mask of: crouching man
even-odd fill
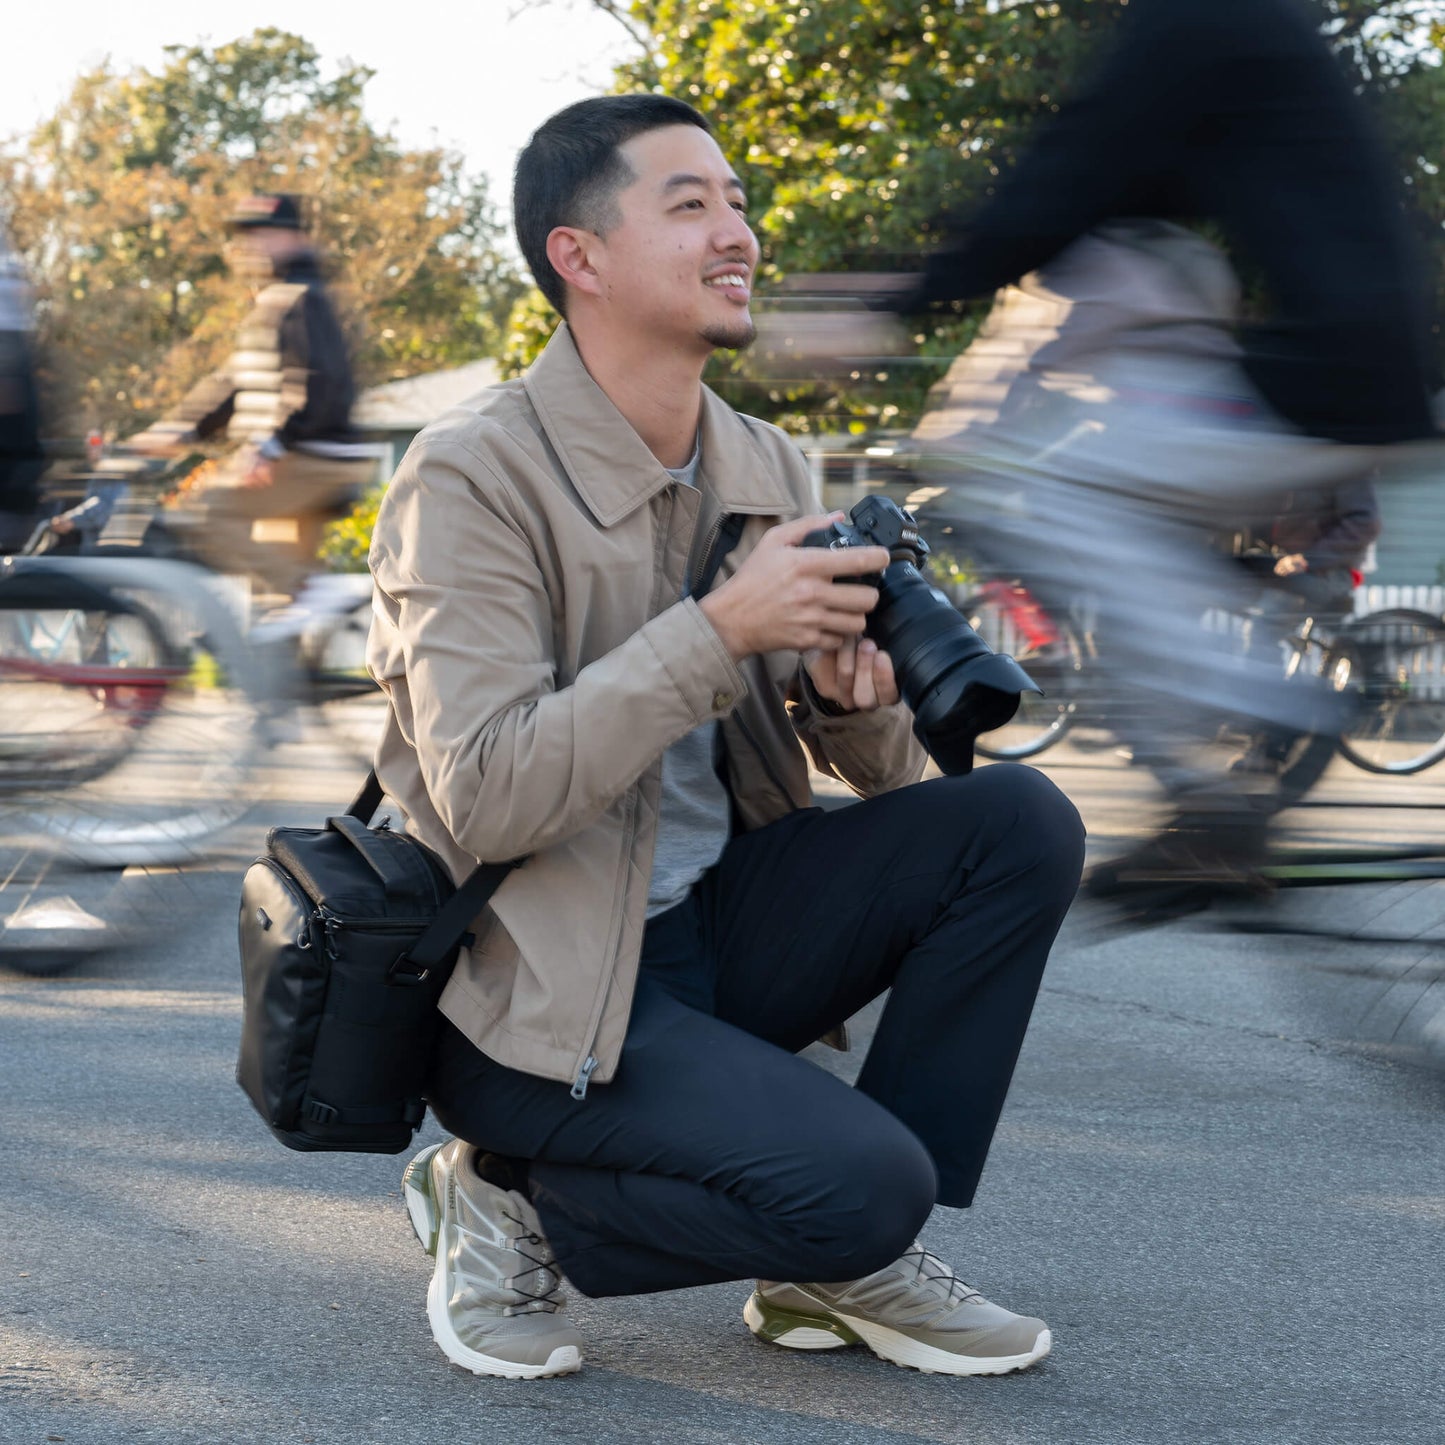
[[[1075,810],[1040,773],[1009,765],[927,782],[889,657],[861,635],[877,591],[852,579],[887,565],[883,548],[830,551],[798,545],[824,523],[803,458],[778,430],[736,415],[700,381],[713,350],[746,346],[758,249],[740,184],[699,113],[670,98],[636,95],[582,101],[542,125],[518,160],[513,204],[522,252],[564,322],[532,369],[435,422],[414,443],[384,498],[371,556],[378,592],[370,661],[392,704],[377,769],[412,830],[462,877],[479,861],[526,857],[479,920],[441,1002],[447,1022],[428,1093],[451,1142],[422,1151],[404,1175],[410,1217],[437,1261],[428,1299],[431,1330],[447,1358],[479,1374],[530,1378],[578,1369],[584,1343],[563,1312],[563,1279],[587,1296],[617,1296],[755,1278],[743,1315],[755,1335],[797,1349],[863,1343],[888,1361],[962,1375],[1028,1367],[1051,1348],[1045,1323],[990,1304],[917,1240],[935,1204],[964,1208],[973,1198],[1054,936],[1079,881],[1083,833]],[[887,989],[891,993],[855,1089],[796,1054]],[[808,756],[865,800],[832,813],[810,807]]]

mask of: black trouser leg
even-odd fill
[[[1045,778],[1029,769],[1004,766],[913,787],[830,814],[810,809],[734,841],[688,902],[648,925],[642,976],[618,1076],[573,1102],[566,1085],[502,1069],[449,1029],[431,1092],[442,1125],[487,1149],[531,1159],[532,1193],[563,1270],[585,1294],[621,1294],[746,1278],[849,1279],[881,1267],[903,1251],[936,1199],[961,1206],[971,1199],[1010,1079],[1050,944],[1077,883],[1083,843],[1077,814]],[[792,1054],[891,985],[893,990],[856,1091]]]
[[[621,1295],[715,1283],[746,1277],[844,1279],[867,1274],[897,1257],[914,1237],[933,1206],[937,1180],[927,1152],[908,1130],[877,1104],[817,1067],[682,1003],[649,976],[640,981],[621,1065],[614,1080],[574,1102],[565,1083],[540,1079],[498,1066],[448,1027],[432,1089],[433,1106],[442,1127],[491,1151],[530,1159],[529,1188],[563,1273],[586,1295]],[[686,904],[666,917],[674,924],[693,922]]]
[[[963,777],[936,779],[831,813],[806,812],[734,841],[699,891],[713,910],[718,962],[716,1014],[790,1050],[800,1049],[889,987],[891,992],[857,1084],[922,1138],[940,1173],[939,1203],[965,1207],[972,1199],[1013,1072],[1050,947],[1078,885],[1084,836],[1076,810],[1040,772],[1017,765],[995,765]]]

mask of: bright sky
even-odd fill
[[[165,44],[225,43],[268,25],[301,35],[318,49],[328,74],[346,57],[377,72],[364,93],[371,122],[413,145],[445,144],[464,152],[472,169],[488,175],[494,200],[506,215],[512,163],[534,128],[562,105],[608,88],[613,64],[633,50],[624,29],[583,0],[383,0],[145,0],[123,5],[112,0],[8,0],[0,27],[0,137],[26,131],[54,111],[76,77],[109,57],[116,69],[160,68]]]

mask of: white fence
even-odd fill
[[[1360,616],[1383,610],[1397,608],[1409,608],[1428,612],[1437,616],[1445,616],[1445,586],[1437,585],[1404,586],[1400,585],[1380,586],[1367,585],[1356,589],[1354,616]]]

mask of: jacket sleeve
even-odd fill
[[[927,763],[927,755],[913,734],[911,713],[901,702],[869,712],[848,712],[830,715],[812,685],[801,661],[786,704],[794,727],[818,772],[840,779],[862,797],[869,797],[919,781]]]
[[[1040,127],[1015,165],[1005,173],[992,197],[971,216],[946,216],[938,224],[941,240],[912,291],[891,303],[905,313],[932,304],[988,295],[1048,262],[1072,242],[1109,217],[1148,207],[1157,199],[1147,194],[1182,144],[1195,106],[1207,26],[1190,23],[1200,3],[1182,5],[1136,0],[1123,13],[1098,62],[1079,91]]]
[[[276,438],[288,450],[302,442],[343,437],[348,433],[354,388],[351,366],[339,320],[320,285],[312,284],[286,313],[279,326],[278,343],[282,373],[282,397],[295,399],[278,417]]]
[[[747,684],[693,600],[681,601],[649,620],[622,644],[590,663],[562,686],[553,644],[554,612],[537,549],[507,482],[490,464],[458,445],[445,443],[414,447],[385,495],[374,535],[371,564],[392,646],[372,644],[371,667],[387,690],[405,689],[406,703],[396,714],[408,719],[424,785],[440,819],[462,850],[483,861],[505,861],[545,848],[585,828],[614,803],[675,740],[734,706]]]
[[[238,388],[229,371],[222,369],[208,375],[191,388],[178,404],[173,412],[151,424],[141,435],[168,443],[182,444],[191,440],[204,440],[224,430],[232,417]]]
[[[1302,551],[1312,572],[1358,564],[1370,545],[1381,533],[1381,516],[1373,482],[1366,479],[1355,484],[1337,489],[1332,498],[1334,510],[1319,536]]]

